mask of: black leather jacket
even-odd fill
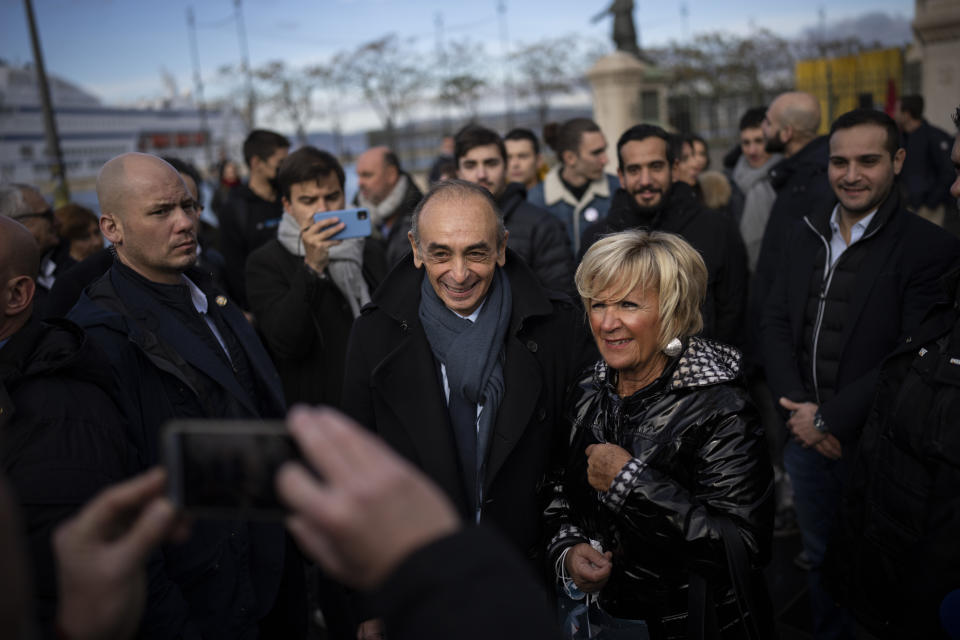
[[[564,549],[592,538],[614,553],[611,578],[599,594],[599,605],[616,617],[643,619],[662,629],[661,636],[683,635],[687,610],[687,587],[691,571],[707,578],[722,627],[739,617],[732,597],[724,547],[716,516],[727,515],[738,528],[755,569],[761,567],[769,558],[772,530],[773,502],[772,470],[758,417],[741,383],[739,352],[730,346],[700,338],[689,338],[682,354],[674,359],[657,381],[627,398],[620,398],[615,391],[614,373],[601,360],[581,382],[573,410],[573,429],[566,471],[553,486],[553,499],[547,510],[548,557],[555,563]],[[587,483],[585,447],[598,442],[614,443],[634,454],[605,493],[596,491]]]

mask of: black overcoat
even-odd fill
[[[575,383],[579,370],[597,357],[581,308],[561,294],[544,292],[527,266],[508,248],[504,269],[511,286],[513,308],[506,341],[504,370],[505,390],[489,445],[481,520],[497,525],[528,558],[542,557],[541,516],[545,496],[541,486],[548,465],[565,445],[569,430],[563,410],[565,392]],[[419,467],[446,492],[466,519],[471,519],[439,369],[418,316],[423,271],[414,267],[410,254],[388,276],[354,325],[348,349],[342,409]]]

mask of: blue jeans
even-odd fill
[[[784,452],[784,465],[793,485],[795,508],[804,550],[812,566],[807,576],[808,590],[813,614],[814,637],[820,640],[853,640],[855,627],[853,615],[838,606],[822,586],[821,568],[832,529],[836,521],[842,496],[856,448],[844,446],[843,457],[838,460],[830,460],[812,448],[805,448],[792,439],[786,445]]]

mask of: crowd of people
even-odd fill
[[[542,131],[557,160],[546,172],[539,138],[528,129],[500,133],[471,123],[449,139],[426,184],[403,170],[398,154],[385,146],[368,149],[356,159],[358,192],[350,205],[366,210],[371,234],[343,239],[348,205],[345,169],[334,155],[266,130],[253,130],[243,145],[246,181],[232,162],[220,163],[211,200],[218,226],[201,221],[203,178],[180,159],[130,152],[107,161],[97,177],[98,214],[73,204],[55,211],[32,185],[0,185],[0,563],[10,586],[0,608],[0,626],[17,638],[308,638],[321,626],[329,638],[773,638],[778,628],[764,575],[774,536],[800,532],[814,638],[854,638],[864,630],[878,637],[960,637],[959,534],[960,240],[948,230],[960,198],[960,106],[955,139],[924,121],[922,98],[905,95],[896,117],[861,108],[822,124],[818,100],[791,91],[742,114],[739,143],[713,171],[707,141],[641,122],[620,133],[613,149],[597,123],[580,117]],[[163,426],[176,419],[285,421],[301,453],[273,478],[287,518],[190,517],[164,493],[174,470],[160,468]],[[616,176],[605,171],[615,152]]]

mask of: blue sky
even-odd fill
[[[191,87],[192,70],[185,15],[188,6],[193,5],[198,26],[200,64],[205,78],[211,78],[220,66],[240,59],[232,0],[164,0],[33,0],[48,71],[86,87],[108,103],[126,103],[163,94],[161,71],[168,71],[183,89]],[[252,65],[279,58],[295,66],[319,60],[391,32],[414,39],[424,52],[436,46],[436,18],[441,15],[447,40],[466,37],[483,45],[488,54],[500,54],[500,23],[497,12],[498,0],[482,0],[466,3],[426,0],[244,0],[243,7]],[[821,7],[829,24],[875,10],[912,19],[914,0],[832,0],[828,2],[773,2],[769,0],[638,0],[635,14],[642,46],[657,46],[705,31],[720,30],[745,33],[752,27],[764,27],[787,36],[818,23]],[[609,40],[610,20],[592,26],[589,18],[609,5],[609,0],[505,0],[509,42],[513,47],[548,36],[569,34],[603,43]],[[32,60],[22,0],[0,0],[0,58],[18,64]],[[208,83],[208,96],[217,94],[218,85]],[[688,8],[686,21],[681,16],[681,6]]]

